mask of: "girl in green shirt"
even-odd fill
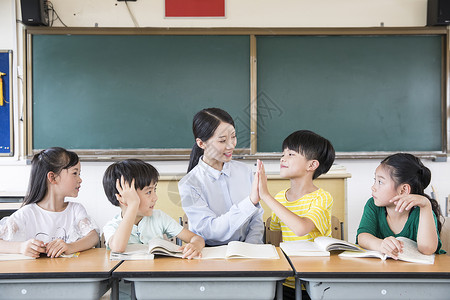
[[[376,250],[386,254],[395,259],[399,258],[398,253],[402,252],[403,243],[394,238],[400,236],[406,237],[417,242],[419,251],[424,254],[440,253],[441,242],[439,235],[442,225],[440,221],[441,215],[438,202],[424,193],[424,189],[428,186],[431,180],[431,171],[423,165],[419,158],[407,153],[397,153],[384,159],[375,171],[375,181],[372,187],[372,196],[365,205],[364,212],[357,233],[357,242],[361,247],[372,250]]]

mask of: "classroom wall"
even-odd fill
[[[426,22],[426,0],[250,0],[226,0],[226,18],[188,19],[164,19],[164,1],[137,0],[128,4],[140,27],[374,27],[382,25],[395,27],[424,26]],[[82,27],[134,27],[133,23],[124,2],[118,2],[114,0],[80,0],[76,1],[52,0],[56,11],[67,26]],[[348,179],[348,217],[349,240],[353,241],[365,201],[370,197],[374,171],[380,160],[362,159],[354,160],[337,160],[337,163],[346,167],[352,178]],[[22,110],[21,79],[14,81],[15,111],[15,135],[16,155],[11,158],[0,158],[0,194],[9,192],[26,191],[30,167],[23,158],[22,129],[19,119]],[[84,162],[82,166],[82,187],[76,201],[83,203],[93,218],[102,227],[118,210],[107,203],[101,183],[103,172],[110,163],[104,162]],[[15,63],[20,71],[22,67],[21,59],[22,51],[22,27],[19,23],[16,31],[15,12],[20,17],[20,0],[0,0],[0,49],[13,49],[18,58]],[[450,194],[450,162],[442,163],[423,161],[431,169],[433,176],[432,183],[443,206],[445,197]],[[186,171],[187,162],[169,161],[152,162],[162,174],[180,174]],[[278,161],[267,162],[269,172],[278,173]],[[158,194],[171,192],[159,189]],[[62,26],[57,20],[54,26]]]
[[[0,50],[13,50],[13,65],[18,66],[17,38],[16,30],[18,29],[15,16],[16,10],[15,1],[11,0],[0,0]],[[19,128],[18,121],[18,111],[19,103],[14,103],[13,110],[13,120],[16,128]],[[17,88],[18,84],[18,80],[12,80],[13,86],[12,96],[17,100],[18,94]],[[10,161],[15,162],[20,156],[16,155],[12,158],[1,158],[0,164]],[[19,135],[18,130],[14,136],[14,144],[18,147],[19,139]],[[13,68],[13,73],[11,78],[17,78],[17,68]]]
[[[15,12],[14,6],[14,2],[10,0],[0,0],[0,25],[1,23],[0,30],[0,50],[7,49],[11,49],[14,45],[14,36],[15,32],[14,19],[13,17]]]
[[[203,19],[181,18],[164,18],[164,0],[153,1],[139,0],[135,2],[129,2],[128,4],[140,27],[298,27],[371,27],[378,26],[382,23],[386,26],[423,26],[426,22],[426,0],[305,0],[285,0],[281,2],[276,0],[226,0],[226,18],[209,18]],[[53,4],[61,18],[67,26],[81,26],[120,27],[133,27],[133,22],[127,10],[125,3],[112,0],[86,0],[76,1],[52,0]]]

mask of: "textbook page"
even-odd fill
[[[416,242],[404,237],[397,237],[396,239],[403,242],[403,252],[398,254],[398,259],[402,261],[425,264],[434,264],[435,254],[429,255],[425,255],[421,253],[418,249]],[[363,250],[359,252],[353,251],[345,251],[338,256],[345,257],[377,257],[383,260],[390,257],[378,251],[372,250],[367,250],[363,249]]]
[[[254,244],[236,241],[233,241],[228,244],[227,254],[226,258],[249,258],[272,259],[279,259],[279,257],[275,247],[271,244]]]
[[[202,252],[202,256],[201,259],[223,259],[226,257],[227,249],[228,246],[226,245],[222,245],[224,246],[207,247],[203,248]]]
[[[202,255],[201,259],[223,259],[246,258],[273,259],[279,259],[279,256],[274,246],[270,244],[254,244],[236,241],[232,241],[227,245],[212,247],[205,247],[202,251]]]
[[[396,239],[403,242],[403,252],[398,254],[399,260],[400,260],[417,263],[430,264],[434,264],[435,254],[429,255],[422,254],[418,249],[417,244],[416,242],[407,238],[403,237],[397,237]]]
[[[344,250],[363,251],[360,247],[352,243],[343,240],[337,239],[330,237],[325,237],[317,237],[313,242],[309,241],[298,241],[284,242],[280,243],[281,249],[289,256],[330,256],[330,251],[339,250]]]
[[[177,257],[182,257],[183,253],[181,249],[180,251],[180,246],[166,240],[158,238],[157,238],[150,240],[148,244],[148,251],[150,254],[157,255],[161,255]]]
[[[35,259],[35,258],[21,254],[15,254],[4,253],[0,254],[0,261],[4,261],[19,260],[26,260]]]
[[[289,256],[330,256],[330,252],[323,249],[317,244],[313,242],[309,241],[305,241],[299,240],[301,241],[280,242],[280,248]]]
[[[355,251],[348,250],[339,254],[340,257],[351,257],[355,258],[370,257],[379,258],[384,261],[387,257],[388,256],[378,251],[373,250]]]
[[[153,259],[154,255],[148,253],[148,245],[144,244],[129,244],[123,253],[115,252],[111,251],[110,256],[110,260],[144,260]]]
[[[274,246],[270,244],[252,244],[243,242],[233,241],[227,245],[212,247],[205,247],[202,251],[202,257],[199,259],[215,259],[238,258],[250,258],[273,259],[279,259],[279,256]],[[168,241],[160,239],[152,239],[148,245],[140,244],[130,244],[123,253],[111,252],[110,257],[111,260],[137,260],[154,259],[154,255],[162,255],[182,258],[183,253],[179,246]]]
[[[141,260],[154,259],[154,255],[161,255],[178,257],[182,257],[182,250],[179,250],[180,246],[166,240],[158,238],[153,238],[155,239],[150,240],[148,244],[129,244],[123,253],[111,252],[110,257],[111,260]]]
[[[314,241],[319,247],[320,249],[328,251],[339,250],[349,250],[358,251],[362,250],[360,247],[355,244],[342,240],[330,237],[320,236],[322,237],[317,237]]]

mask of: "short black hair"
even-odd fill
[[[125,181],[129,183],[134,179],[136,189],[142,189],[148,186],[152,183],[157,183],[159,178],[159,172],[150,164],[138,159],[129,159],[123,161],[117,162],[109,166],[105,172],[103,178],[103,185],[105,193],[109,201],[115,206],[119,206],[119,201],[115,198],[118,191],[116,188],[116,180],[121,178],[122,175]]]
[[[319,163],[319,167],[315,171],[313,175],[313,179],[317,178],[328,171],[331,167],[335,159],[335,151],[330,141],[315,133],[308,130],[300,130],[292,133],[283,141],[282,150],[288,149],[300,153],[309,160],[317,160]]]

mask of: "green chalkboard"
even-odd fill
[[[32,77],[33,149],[41,149],[56,145],[73,149],[191,148],[194,141],[191,128],[193,115],[204,107],[220,107],[228,111],[237,121],[238,147],[248,148],[250,144],[250,118],[247,111],[250,104],[249,61],[249,36],[201,36],[101,35],[53,35],[40,34],[32,36]]]
[[[312,130],[330,139],[338,152],[369,151],[443,151],[442,130],[442,97],[441,92],[443,59],[442,54],[442,35],[420,35],[398,36],[391,36],[261,36],[257,38],[258,70],[258,137],[257,146],[259,152],[273,152],[280,151],[282,140],[291,132],[301,129]]]
[[[213,34],[171,35],[90,33],[74,34],[48,33],[31,34],[32,116],[32,149],[41,149],[53,146],[90,150],[161,149],[161,155],[167,149],[191,148],[193,141],[191,125],[193,115],[204,107],[220,107],[228,111],[235,119],[239,148],[250,148],[250,84],[255,81],[257,88],[257,153],[279,152],[282,141],[290,132],[301,129],[312,130],[330,139],[338,152],[414,151],[421,152],[443,152],[447,146],[443,106],[442,84],[447,81],[442,71],[446,58],[443,54],[445,33],[392,35],[280,35],[256,34],[257,75],[250,75],[250,32],[241,32],[231,35]]]

